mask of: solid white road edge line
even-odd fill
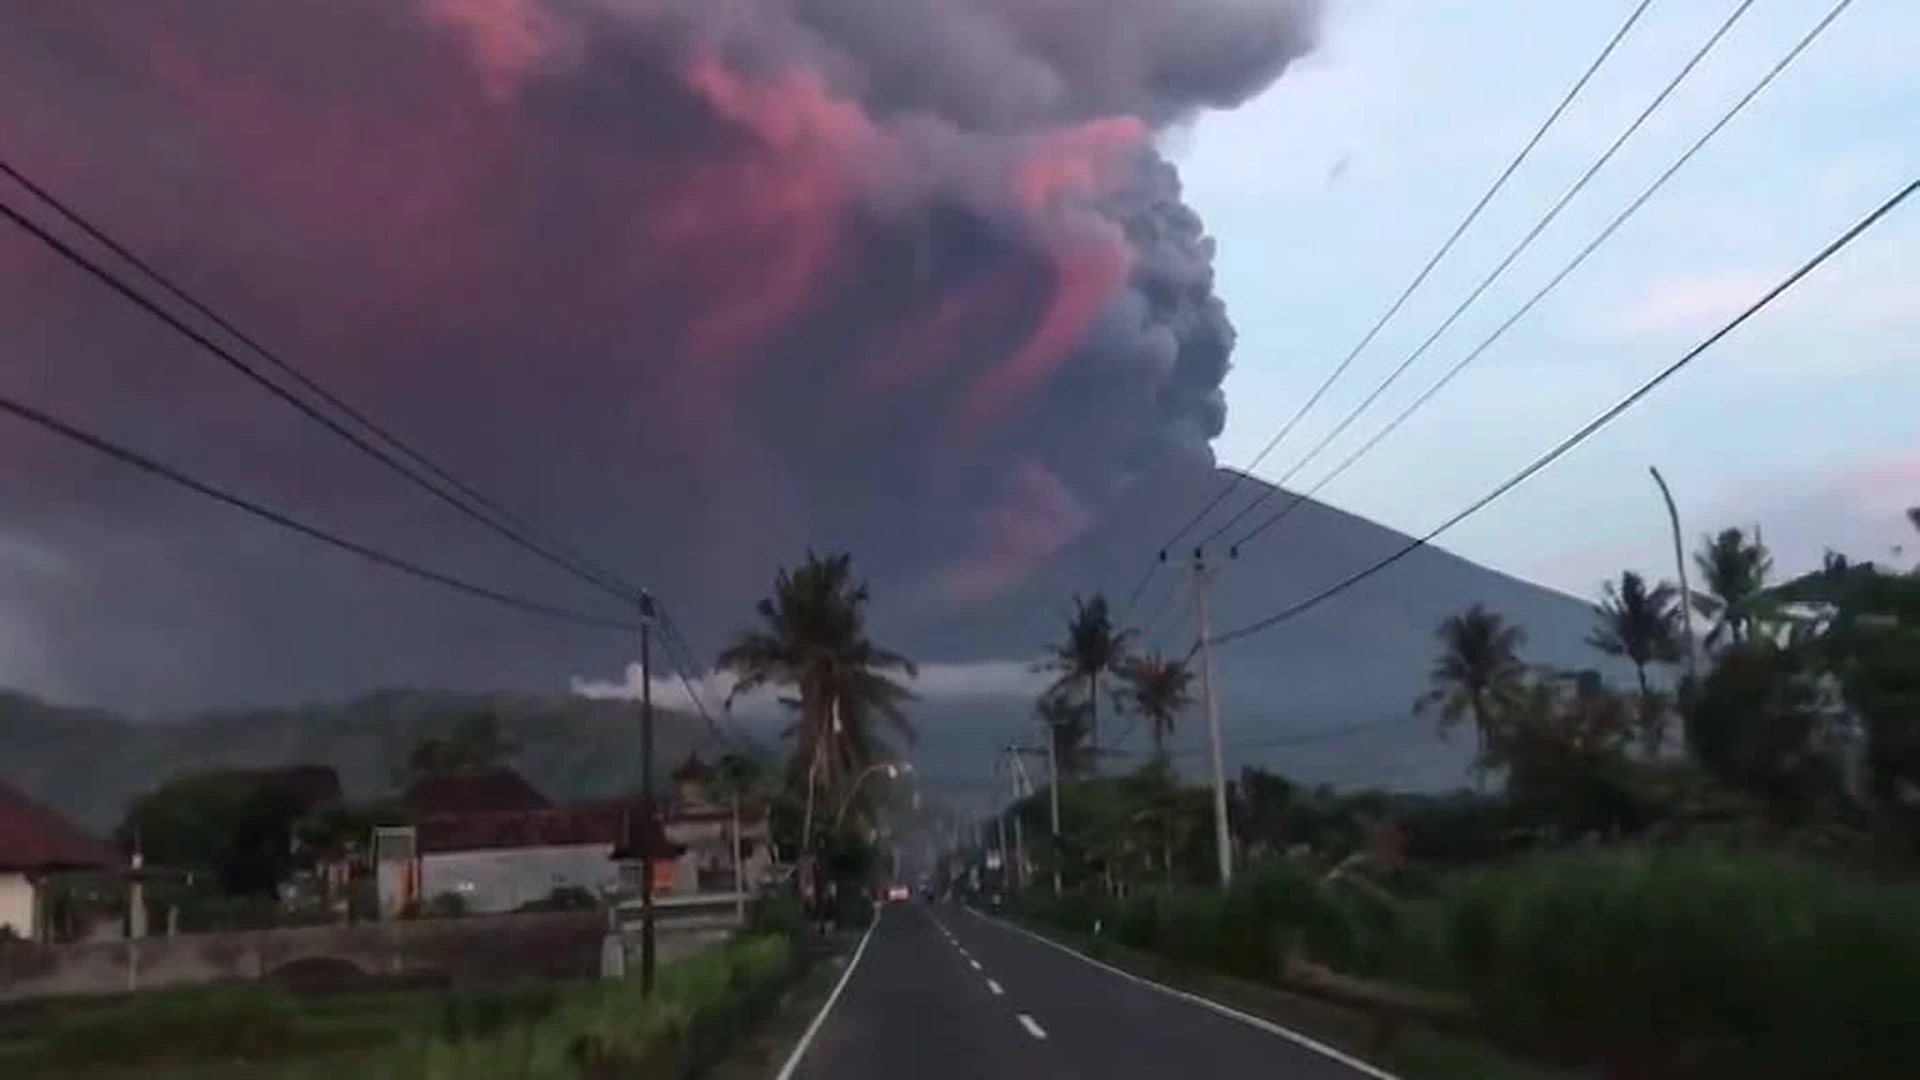
[[[1025,1013],[1017,1014],[1018,1021],[1035,1040],[1043,1040],[1047,1038],[1046,1032],[1041,1027],[1032,1017]]]
[[[991,993],[996,996],[1004,995],[1004,988],[996,981],[988,978],[987,985]]]
[[[790,1080],[859,964],[867,947],[883,916],[883,910],[876,912],[873,920],[863,935],[840,978],[776,1075],[776,1080]]]
[[[1373,1080],[1403,1080],[1397,1076],[1329,1045],[1265,1019],[1249,1014],[1195,994],[1169,987],[1108,964],[1018,925],[978,911],[972,911],[974,915],[982,920],[1033,940],[1109,973],[1287,1040],[1347,1067]]]

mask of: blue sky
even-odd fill
[[[1626,17],[1634,0],[1333,0],[1323,47],[1262,98],[1233,113],[1207,117],[1171,141],[1193,199],[1219,240],[1219,282],[1241,333],[1220,459],[1238,467],[1251,459],[1391,302]],[[1423,532],[1482,494],[1693,345],[1920,171],[1920,74],[1910,44],[1920,39],[1920,5],[1904,0],[1860,0],[1599,251],[1388,441],[1321,492],[1322,499],[1409,532]],[[1663,572],[1670,564],[1665,518],[1646,466],[1658,463],[1675,487],[1689,535],[1731,524],[1760,524],[1785,570],[1815,561],[1826,544],[1879,559],[1911,535],[1901,509],[1920,501],[1920,208],[1916,200],[1583,447],[1447,537],[1446,547],[1512,573],[1583,594],[1627,564]],[[1733,0],[1658,0],[1550,136],[1410,302],[1307,419],[1256,471],[1276,480],[1436,326],[1676,72],[1734,6]],[[1687,82],[1483,298],[1360,421],[1292,481],[1314,483],[1523,303],[1828,11],[1830,0],[1759,0]]]

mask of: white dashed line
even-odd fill
[[[979,961],[969,958],[969,962],[975,971],[983,971],[983,966]]]
[[[991,993],[996,996],[1000,996],[1004,994],[1004,989],[998,982],[988,978],[987,985]]]
[[[1047,1038],[1046,1032],[1032,1017],[1025,1013],[1017,1014],[1018,1021],[1035,1040],[1043,1040]]]

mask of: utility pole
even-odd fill
[[[1009,745],[1007,753],[1014,793],[1013,828],[1016,863],[1016,886],[1023,891],[1025,886],[1026,853],[1022,815],[1020,811],[1026,797],[1029,793],[1026,769],[1017,749]]]
[[[1201,548],[1195,547],[1191,566],[1195,605],[1197,640],[1195,647],[1200,661],[1200,683],[1204,709],[1207,713],[1211,762],[1216,843],[1220,881],[1223,890],[1232,882],[1232,850],[1228,820],[1223,755],[1218,704],[1214,688],[1211,664],[1210,633],[1207,600],[1208,571]]]
[[[1680,595],[1680,607],[1686,651],[1684,656],[1689,680],[1697,690],[1698,668],[1698,642],[1695,636],[1692,614],[1692,595],[1690,591],[1681,525],[1676,505],[1668,485],[1658,468],[1650,465],[1649,470],[1661,493],[1669,518]]]
[[[652,630],[656,608],[651,596],[643,593],[640,598],[641,740],[641,809],[644,819],[640,834],[642,939],[641,948],[641,983],[643,996],[651,996],[655,985],[656,963],[656,916],[654,899],[653,833],[658,826],[654,803],[654,718],[651,691],[652,657]]]
[[[1048,749],[1051,841],[1052,882],[1055,899],[1062,897],[1063,889],[1061,868],[1062,856],[1061,846],[1060,783],[1058,752],[1058,732],[1053,724],[1049,721],[1045,734]]]

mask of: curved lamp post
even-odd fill
[[[870,765],[861,771],[851,783],[836,813],[833,832],[838,835],[854,797],[858,792],[861,783],[869,776],[877,772],[883,773],[890,779],[896,779],[902,775],[913,772],[911,763],[882,762]]]

